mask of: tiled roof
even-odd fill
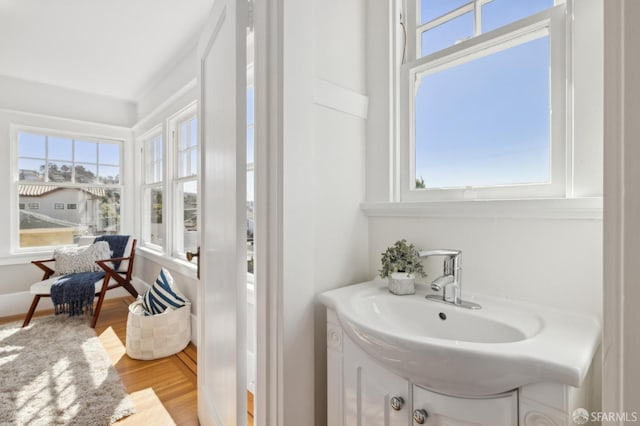
[[[19,196],[31,196],[35,197],[44,195],[63,188],[55,186],[49,185],[19,185]],[[96,187],[84,187],[82,188],[68,188],[71,189],[76,189],[84,191],[92,195],[99,197],[105,196],[105,192],[104,188]]]

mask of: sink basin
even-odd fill
[[[461,396],[493,395],[514,389],[530,383],[553,382],[578,387],[583,381],[599,343],[601,326],[597,319],[589,316],[550,309],[537,305],[478,295],[471,295],[472,300],[483,306],[481,310],[470,310],[426,300],[427,288],[419,285],[415,295],[397,296],[388,292],[385,281],[373,281],[328,291],[319,297],[327,307],[334,309],[344,330],[357,345],[391,371],[416,383],[443,393]],[[465,298],[470,298],[470,293],[464,293]]]
[[[365,326],[357,320],[367,319],[366,326],[377,331],[408,339],[442,339],[454,341],[488,343],[501,343],[521,341],[539,332],[542,327],[542,320],[539,316],[503,308],[499,317],[494,309],[480,313],[443,304],[426,301],[423,296],[397,297],[385,291],[364,292],[357,297],[351,299],[348,312],[340,312],[341,316],[354,327]],[[508,323],[503,320],[508,317]]]

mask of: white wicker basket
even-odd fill
[[[179,352],[187,346],[191,337],[191,304],[187,302],[185,306],[175,310],[170,308],[160,314],[145,316],[140,308],[142,303],[140,299],[130,304],[129,309],[126,332],[126,352],[129,357],[142,360],[150,360],[169,356]]]

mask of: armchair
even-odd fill
[[[95,328],[105,296],[107,291],[120,287],[122,287],[129,292],[132,296],[137,297],[138,293],[131,283],[135,252],[136,241],[133,237],[129,236],[122,257],[100,260],[95,262],[105,273],[104,277],[95,282],[95,296],[98,300],[94,309],[91,323],[91,327]],[[33,300],[22,326],[24,327],[29,324],[39,302],[42,297],[51,297],[51,287],[59,281],[63,276],[54,276],[55,270],[51,267],[47,265],[56,260],[54,259],[32,261],[32,263],[43,271],[43,276],[41,281],[31,285],[30,291],[34,296]]]

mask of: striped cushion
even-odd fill
[[[158,277],[153,285],[145,294],[143,298],[143,305],[147,315],[153,315],[162,313],[168,308],[177,309],[185,305],[187,301],[185,297],[177,290],[172,275],[164,268],[162,268]]]

